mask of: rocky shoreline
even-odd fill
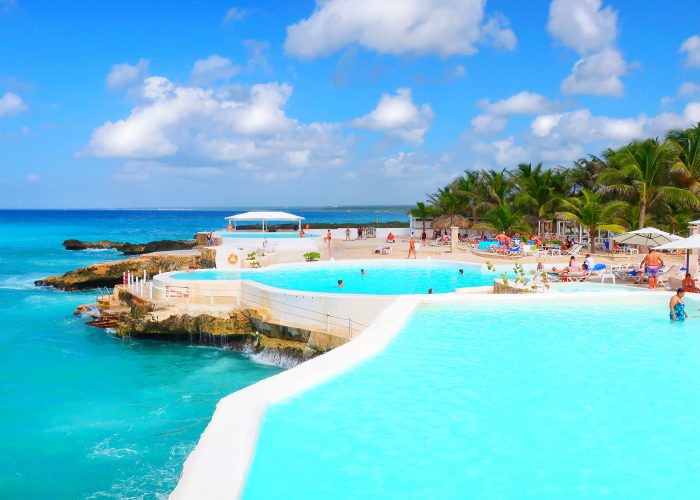
[[[63,245],[66,250],[76,251],[92,249],[114,249],[126,255],[138,255],[155,252],[181,250],[187,250],[195,248],[197,245],[196,239],[188,240],[162,240],[150,242],[143,244],[136,244],[125,242],[118,242],[106,240],[94,242],[85,241],[74,239],[68,239],[63,242]]]
[[[35,286],[49,286],[66,291],[83,290],[102,287],[112,287],[123,282],[123,273],[129,271],[133,274],[140,277],[145,271],[147,276],[151,277],[161,272],[199,269],[203,267],[201,255],[164,255],[144,255],[137,257],[115,261],[102,262],[79,268],[61,275],[51,276],[34,282]]]

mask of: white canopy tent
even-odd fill
[[[226,220],[233,224],[233,228],[236,229],[236,223],[239,221],[261,221],[262,225],[262,231],[265,232],[268,221],[281,222],[298,222],[299,230],[301,230],[301,221],[305,219],[303,217],[285,212],[277,211],[257,211],[255,212],[247,212],[236,215],[225,217]]]

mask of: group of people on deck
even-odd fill
[[[553,274],[562,278],[577,278],[589,275],[595,266],[595,261],[591,254],[586,254],[583,263],[579,263],[575,256],[570,257],[568,265],[560,269],[554,266],[549,274]],[[544,269],[541,261],[538,261],[538,270],[542,271]]]

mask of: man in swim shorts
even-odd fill
[[[689,317],[685,311],[685,305],[683,299],[685,292],[682,288],[678,288],[676,294],[671,299],[669,303],[669,308],[670,310],[669,317],[671,321],[683,321]]]
[[[653,249],[652,248],[644,258],[640,264],[640,269],[644,269],[649,278],[649,289],[655,289],[657,284],[657,278],[661,269],[665,265],[660,253]]]

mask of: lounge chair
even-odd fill
[[[583,245],[579,244],[575,244],[569,249],[564,251],[564,255],[578,256],[583,247]]]

